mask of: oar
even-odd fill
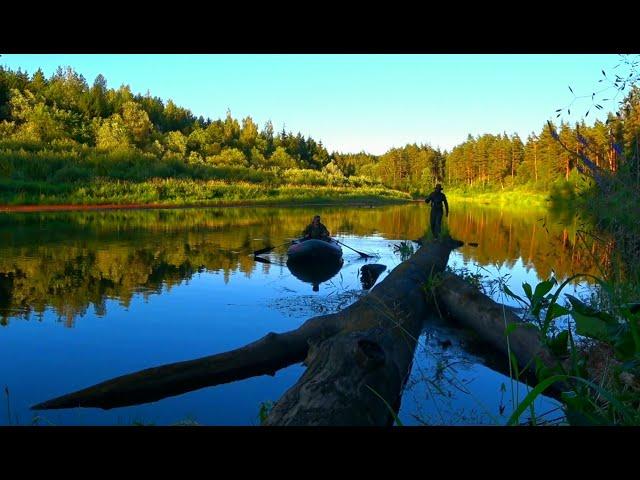
[[[339,244],[352,250],[357,253],[364,258],[373,258],[373,256],[367,254],[354,249],[336,239],[334,240]]]
[[[287,245],[292,243],[292,241],[288,241],[280,245],[268,247],[258,250],[254,251],[253,254],[254,256],[269,252],[276,248]]]
[[[272,262],[268,259],[257,256],[255,256],[254,259],[254,261],[261,263],[271,264],[274,262]]]

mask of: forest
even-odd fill
[[[471,136],[448,152],[415,142],[382,154],[329,152],[320,140],[283,130],[276,132],[270,120],[262,128],[249,116],[238,121],[229,110],[224,120],[196,117],[190,110],[150,94],[133,93],[128,85],[110,89],[105,78],[99,74],[91,84],[71,67],[60,68],[48,79],[41,70],[32,73],[0,67],[0,202],[10,204],[71,203],[190,203],[308,198],[348,196],[347,192],[357,190],[363,195],[402,199],[424,196],[439,181],[448,189],[464,193],[516,189],[537,192],[563,191],[568,186],[584,186],[585,180],[580,174],[579,155],[588,155],[599,169],[640,179],[640,166],[637,153],[640,128],[640,89],[633,85],[617,113],[610,113],[606,122],[545,124],[524,139],[508,132]]]

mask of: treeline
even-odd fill
[[[412,144],[390,150],[382,155],[329,153],[319,140],[285,131],[275,132],[270,120],[261,129],[250,116],[238,121],[228,111],[225,119],[197,118],[191,111],[149,94],[133,94],[128,86],[108,89],[106,79],[98,74],[91,87],[82,75],[69,68],[60,68],[48,79],[40,69],[33,74],[0,67],[0,181],[15,182],[81,183],[104,177],[138,182],[158,178],[263,182],[270,184],[285,171],[298,171],[287,175],[300,183],[307,178],[321,178],[324,185],[350,185],[349,178],[357,179],[357,184],[380,184],[417,195],[427,193],[437,181],[450,187],[487,188],[527,185],[546,191],[553,182],[569,181],[576,177],[577,153],[587,153],[599,167],[614,172],[621,170],[638,171],[637,158],[640,110],[638,88],[633,88],[620,111],[605,122],[598,121],[592,126],[577,124],[545,125],[538,134],[532,132],[524,141],[516,135],[507,134],[472,136],[449,152],[422,145]],[[554,137],[555,131],[570,151],[565,150]]]
[[[224,120],[197,118],[188,110],[149,94],[133,94],[128,86],[109,89],[105,78],[99,74],[90,87],[85,78],[70,68],[60,68],[48,80],[40,69],[30,77],[26,72],[10,70],[0,67],[0,139],[10,146],[37,144],[49,144],[54,148],[84,145],[102,150],[134,150],[152,154],[159,158],[176,158],[190,162],[217,165],[249,166],[260,168],[272,166],[320,169],[329,163],[329,154],[320,142],[284,131],[276,134],[270,121],[261,130],[249,116],[239,122],[228,113]]]
[[[537,190],[550,191],[552,184],[579,183],[579,171],[584,171],[580,162],[580,156],[587,156],[597,168],[610,173],[620,179],[625,178],[638,185],[640,181],[640,163],[637,158],[640,147],[640,88],[633,86],[617,112],[609,114],[606,122],[598,121],[589,126],[584,120],[572,126],[563,121],[558,126],[551,122],[544,125],[538,133],[532,132],[524,141],[516,134],[485,134],[474,137],[469,135],[466,141],[447,152],[441,152],[428,146],[409,145],[391,150],[379,157],[363,153],[355,154],[333,154],[332,161],[344,172],[376,178],[388,186],[413,193],[431,188],[435,182],[441,182],[450,187],[465,189],[503,188],[523,185]]]
[[[155,178],[177,177],[181,179],[246,181],[273,184],[277,176],[295,184],[368,186],[381,184],[405,191],[427,191],[443,172],[444,160],[442,153],[428,146],[409,145],[382,155],[329,153],[320,141],[282,130],[276,133],[270,120],[261,129],[250,116],[238,121],[228,111],[225,119],[213,120],[195,116],[187,109],[149,94],[133,94],[128,86],[110,89],[105,78],[99,74],[91,86],[82,75],[69,68],[59,68],[48,80],[40,69],[33,75],[0,67],[0,177],[12,182],[76,183],[105,178],[140,182]]]
[[[572,127],[563,122],[558,128],[552,123],[545,125],[539,134],[531,133],[524,144],[518,135],[483,135],[475,138],[470,136],[464,143],[454,148],[447,156],[446,184],[469,187],[508,186],[528,184],[546,190],[550,184],[559,181],[570,181],[576,173],[580,154],[587,154],[598,167],[611,172],[615,172],[622,168],[629,169],[637,169],[636,163],[625,165],[622,150],[636,151],[636,137],[640,130],[631,133],[624,120],[612,114],[607,122],[596,121],[593,126],[587,126],[584,121]],[[567,146],[568,151],[556,140],[556,136]]]
[[[400,148],[394,148],[380,156],[376,156],[364,153],[352,154],[333,153],[332,162],[346,175],[355,175],[367,178],[374,178],[389,187],[419,195],[430,191],[436,182],[444,178],[445,174],[446,157],[439,149],[435,149],[428,145],[418,145],[414,143]]]

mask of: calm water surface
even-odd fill
[[[379,255],[375,262],[388,266],[378,283],[403,259],[395,247],[402,241],[418,238],[428,230],[428,209],[422,204],[383,207],[227,208],[54,213],[0,214],[0,386],[10,391],[0,415],[0,425],[129,425],[136,422],[161,425],[192,421],[207,425],[256,425],[261,402],[277,400],[303,373],[302,365],[289,366],[272,377],[262,376],[192,392],[153,403],[110,410],[80,409],[34,412],[28,406],[113,377],[157,365],[191,359],[233,349],[273,332],[292,330],[312,316],[341,309],[366,294],[358,275],[364,261],[354,251],[344,248],[344,265],[336,275],[320,283],[318,291],[287,269],[285,246],[263,256],[272,263],[255,262],[250,252],[271,245],[281,245],[299,234],[316,212],[339,240],[358,250]],[[453,236],[479,246],[466,246],[451,255],[449,265],[491,278],[503,277],[515,292],[521,294],[523,280],[533,284],[554,272],[559,280],[578,271],[598,273],[591,254],[576,243],[576,220],[539,212],[513,212],[454,204],[447,226]],[[477,351],[462,331],[433,318],[425,326],[399,413],[404,424],[502,424],[508,418],[515,402],[526,394],[526,387],[493,370],[485,355]],[[557,408],[556,402],[543,398],[537,405],[537,413]],[[513,304],[494,291],[495,299]]]

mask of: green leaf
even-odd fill
[[[540,312],[543,306],[541,300],[539,299],[534,298],[532,302],[532,307],[530,313],[537,319],[539,318]]]
[[[539,395],[556,382],[561,382],[567,379],[567,375],[555,375],[546,379],[537,385],[523,400],[516,409],[508,420],[506,425],[513,425],[517,423],[521,415],[535,400]]]
[[[609,401],[612,407],[613,407],[624,416],[626,421],[631,424],[637,424],[637,417],[634,411],[623,404],[608,391],[591,381],[580,377],[570,376],[568,378],[584,384],[593,389],[608,401]]]
[[[525,303],[526,303],[524,299],[514,293],[505,285],[504,284],[503,289],[504,293],[511,297],[516,299],[524,304]]]
[[[587,393],[579,394],[575,392],[563,392],[560,397],[565,404],[565,413],[568,423],[572,426],[583,426],[606,425],[610,425],[611,422],[603,416],[595,412],[594,406]]]
[[[572,306],[574,310],[584,315],[593,316],[596,312],[596,311],[577,298],[569,294],[565,294]]]
[[[618,333],[613,344],[614,349],[614,353],[617,359],[624,361],[631,360],[635,357],[636,351],[635,344],[631,330],[625,328],[623,331]]]
[[[554,285],[553,281],[549,280],[547,280],[540,283],[536,286],[534,294],[533,294],[535,298],[541,299],[552,289]]]
[[[606,420],[601,417],[585,414],[584,412],[571,408],[567,408],[567,410],[565,413],[567,420],[570,426],[601,426],[607,424]]]
[[[531,285],[526,282],[524,282],[522,286],[523,286],[523,289],[529,300],[532,300],[533,296]]]
[[[606,312],[602,311],[598,312],[596,316],[600,319],[604,321],[608,324],[611,325],[618,325],[619,323],[617,319],[612,315]]]
[[[576,323],[576,332],[577,334],[604,341],[609,341],[610,339],[607,329],[606,323],[595,317],[584,315],[576,311],[572,311],[571,314]]]
[[[518,380],[520,376],[520,372],[519,371],[517,358],[516,358],[514,353],[510,351],[510,355],[509,355],[512,368],[515,373],[515,377],[517,381]]]
[[[568,351],[568,331],[566,330],[560,333],[549,341],[549,347],[554,355],[561,357],[567,355]]]
[[[550,377],[559,373],[557,368],[550,368],[543,363],[539,357],[535,357],[535,375],[539,382],[540,382]]]
[[[570,314],[570,310],[556,303],[553,303],[549,308],[548,312],[547,313],[547,319],[552,320],[559,317]]]
[[[587,305],[583,302],[575,297],[569,294],[564,294],[569,300],[574,310],[583,315],[597,318],[609,324],[614,325],[618,323],[615,317],[610,314],[606,312],[600,311],[591,307]]]

